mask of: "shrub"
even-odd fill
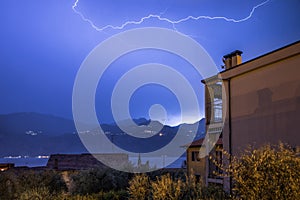
[[[0,175],[0,199],[15,199],[20,190],[19,184],[17,178],[13,173],[7,172],[1,172]]]
[[[190,176],[186,176],[185,181],[184,187],[183,190],[184,195],[184,199],[198,199],[202,198],[202,191],[204,186],[202,182],[200,181],[196,181],[196,177],[195,177],[192,172]]]
[[[102,195],[97,195],[98,198],[96,199],[107,200],[126,200],[128,199],[128,195],[127,191],[123,190],[118,190],[120,191],[111,191],[100,194]]]
[[[58,193],[66,191],[66,186],[62,178],[60,173],[53,171],[43,171],[21,170],[8,170],[8,171],[0,173],[0,199],[19,199],[23,195],[23,199],[31,193],[38,194],[42,193],[47,191],[50,194]],[[46,198],[47,195],[42,195]]]
[[[73,174],[71,178],[72,180],[73,187],[71,192],[74,194],[91,194],[98,193],[101,191],[107,192],[111,190],[116,190],[125,189],[128,185],[128,174],[126,173],[111,169],[89,169],[91,170],[80,171],[79,173]]]
[[[50,193],[55,193],[65,191],[67,190],[66,185],[60,173],[55,171],[49,170],[51,171],[29,171],[25,170],[14,175],[18,177],[17,178],[19,183],[20,189],[24,191],[27,190],[39,188],[43,188],[43,187],[48,189]]]
[[[180,179],[176,180],[173,181],[169,174],[158,177],[157,176],[157,180],[152,182],[151,181],[152,193],[152,198],[155,200],[166,200],[164,199],[173,200],[182,199],[182,189],[184,188],[184,184]]]
[[[150,192],[150,182],[149,177],[144,174],[137,174],[133,179],[129,181],[129,186],[128,190],[130,195],[130,199],[133,200],[144,200],[149,198]]]
[[[248,149],[239,157],[232,157],[231,165],[228,167],[220,166],[223,168],[227,175],[231,176],[233,181],[233,198],[236,199],[284,199],[300,199],[300,159],[296,151],[293,150],[288,146],[281,143],[275,146],[267,145],[257,149]]]
[[[128,192],[131,200],[143,200],[147,199],[160,200],[178,200],[176,199],[185,200],[194,200],[213,199],[225,199],[227,197],[221,187],[211,186],[205,187],[202,182],[197,182],[194,175],[192,175],[183,179],[182,178],[173,178],[168,174],[163,175],[156,177],[156,180],[151,180],[147,175],[143,174],[139,174],[134,177],[129,183]]]
[[[214,199],[218,200],[225,199],[229,199],[229,196],[224,192],[223,187],[222,185],[210,185],[207,187],[203,187],[201,191],[201,199],[212,199],[210,200]]]
[[[52,195],[47,188],[43,187],[39,188],[36,188],[24,191],[20,196],[20,200],[53,200],[53,196]]]
[[[106,192],[100,191],[99,193],[82,195],[76,194],[78,195],[64,195],[56,196],[56,199],[53,200],[57,200],[95,200],[126,200],[128,199],[128,195],[127,191],[123,190],[119,190],[121,191],[110,191]]]
[[[80,195],[76,194],[78,195],[66,196],[60,196],[56,197],[56,199],[54,200],[63,200],[61,199],[66,200],[98,200],[98,198],[93,195]]]

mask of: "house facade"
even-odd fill
[[[249,61],[242,63],[241,51],[235,51],[223,57],[225,68],[226,69],[215,76],[202,81],[205,85],[205,101],[206,133],[212,138],[217,137],[221,139],[223,149],[232,155],[237,156],[246,148],[250,145],[254,147],[259,147],[265,144],[277,144],[281,142],[287,143],[292,147],[300,146],[300,137],[298,127],[300,120],[300,41],[294,43],[261,56]],[[215,177],[211,177],[211,170],[212,166],[206,168],[207,183],[214,182],[223,184],[226,190],[231,189],[231,182],[229,178],[221,179]],[[213,150],[210,154],[216,154]],[[206,162],[209,163],[208,158]]]
[[[201,179],[201,181],[206,182],[206,163],[205,158],[200,158],[199,153],[199,149],[201,148],[203,141],[203,139],[200,139],[193,142],[189,145],[187,145],[188,147],[186,153],[186,164],[188,176],[192,175],[191,174],[195,175],[196,179],[199,180]]]
[[[200,154],[200,149],[201,147],[205,149],[204,139],[203,138],[195,141],[188,145],[187,152],[186,151],[187,171],[188,175],[194,174],[193,175],[195,176],[196,180],[201,181],[206,184],[210,182],[219,183],[217,184],[223,183],[223,178],[217,175],[221,173],[221,169],[220,169],[215,165],[214,165],[208,157],[201,157]],[[222,144],[222,139],[218,139],[218,140],[215,145],[210,154],[210,155],[214,160],[221,161],[222,159],[222,155],[220,149],[222,149],[223,145]]]

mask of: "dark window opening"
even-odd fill
[[[200,151],[194,151],[190,152],[192,153],[192,161],[200,161],[199,152]]]

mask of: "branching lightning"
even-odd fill
[[[267,0],[253,7],[251,11],[247,17],[241,19],[237,19],[229,18],[222,16],[188,16],[184,18],[177,20],[173,20],[163,17],[161,17],[161,15],[154,14],[150,14],[136,21],[127,21],[125,22],[121,25],[117,26],[111,25],[107,25],[103,27],[99,27],[94,24],[91,20],[87,18],[79,11],[76,8],[78,4],[79,0],[76,0],[72,7],[73,11],[80,16],[83,20],[87,22],[97,31],[103,31],[107,29],[111,29],[120,30],[125,28],[126,26],[131,25],[138,25],[142,24],[145,20],[153,18],[158,20],[167,22],[173,25],[173,27],[176,31],[175,25],[181,23],[185,22],[189,20],[198,20],[202,19],[215,20],[224,20],[228,22],[238,23],[246,21],[250,19],[254,13],[256,9],[264,5],[270,1],[271,0]]]

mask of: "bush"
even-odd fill
[[[203,187],[201,193],[201,199],[212,199],[210,200],[214,199],[218,200],[223,199],[229,199],[229,196],[224,192],[223,187],[222,185],[210,185],[207,187]]]
[[[82,195],[76,194],[78,195],[64,195],[56,196],[56,198],[55,200],[92,200],[126,200],[128,199],[128,195],[127,191],[123,190],[119,190],[121,191],[112,191],[106,192],[100,191],[99,193]]]
[[[97,195],[97,199],[106,200],[126,200],[128,199],[128,195],[127,191],[123,190],[118,190],[120,191],[112,191],[101,193]]]
[[[98,198],[93,195],[62,195],[62,194],[57,196],[52,200],[98,200]]]
[[[24,170],[26,171],[19,172],[16,174],[19,184],[21,190],[26,191],[24,190],[29,190],[39,188],[43,188],[43,187],[48,189],[50,193],[56,193],[64,191],[68,190],[67,189],[66,185],[60,173],[52,170],[42,171],[31,171]]]
[[[183,199],[201,199],[203,195],[204,184],[200,181],[196,181],[196,179],[192,172],[191,174],[188,178],[188,176],[186,176],[185,181],[184,189],[183,191],[184,195]]]
[[[1,172],[0,175],[0,199],[15,199],[20,190],[19,184],[17,178],[14,174],[15,173],[5,172]]]
[[[144,200],[148,198],[149,198],[150,192],[150,182],[149,177],[144,174],[137,174],[133,179],[129,181],[129,185],[130,185],[128,189],[130,195],[130,199],[133,200]]]
[[[280,200],[295,199],[300,199],[300,159],[296,151],[293,150],[288,146],[281,143],[275,146],[267,145],[257,149],[247,149],[244,154],[238,158],[234,157],[233,156],[231,166],[228,168],[223,168],[227,174],[231,176],[233,181],[233,199],[276,199]]]
[[[126,189],[128,185],[128,174],[126,173],[111,169],[91,169],[89,170],[81,171],[75,174],[71,177],[73,186],[71,192],[74,194],[93,194],[98,193],[101,191],[107,192],[111,190],[117,191],[116,190]]]
[[[231,175],[233,182],[233,192],[232,199],[280,199],[278,200],[300,199],[300,160],[299,153],[286,145],[281,143],[275,146],[266,145],[258,149],[246,150],[244,154],[239,157],[235,157],[231,156],[232,160],[230,165],[227,168],[216,163],[224,172],[223,176]],[[151,179],[145,175],[138,175],[131,180],[129,188],[130,199],[178,199],[225,199],[229,198],[223,190],[222,186],[213,185],[206,188],[201,182],[196,182],[193,176],[179,179],[173,178],[168,174],[167,175],[157,176],[155,180]],[[224,151],[224,155],[230,156]]]
[[[157,180],[152,182],[151,181],[152,193],[152,198],[155,200],[166,200],[164,199],[173,200],[182,199],[183,194],[182,193],[182,189],[184,188],[184,184],[180,179],[176,180],[172,180],[169,174],[168,175],[164,175],[160,177],[157,177]]]
[[[66,191],[66,186],[62,178],[60,173],[53,171],[37,171],[27,170],[19,171],[9,170],[0,174],[0,199],[14,199],[18,198],[21,194],[24,194],[29,191],[35,191],[35,193],[45,191],[47,190],[50,193],[58,193]]]
[[[184,179],[180,178],[172,178],[169,173],[156,178],[156,180],[151,180],[147,175],[143,174],[141,175],[137,175],[129,182],[129,186],[128,190],[130,195],[130,199],[135,200],[144,200],[148,199],[159,200],[178,200],[176,199],[185,200],[191,200],[195,199],[199,200],[204,199],[225,199],[226,196],[221,187],[213,187],[215,186],[205,187],[201,182],[197,182],[194,176],[192,175],[189,177],[186,176]]]
[[[47,188],[43,187],[39,188],[36,188],[24,191],[20,196],[20,200],[53,200],[53,196],[52,195]]]

